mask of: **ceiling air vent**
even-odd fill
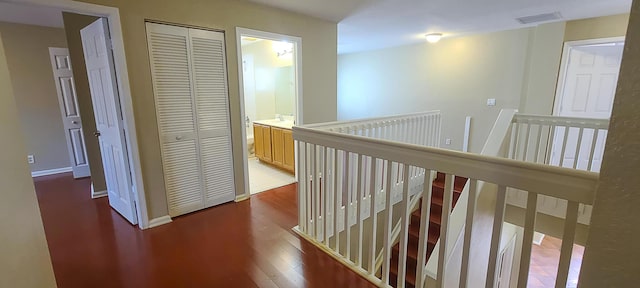
[[[552,13],[548,13],[536,15],[528,16],[517,18],[515,19],[522,24],[530,24],[543,22],[547,22],[561,19],[562,17],[561,13],[559,12],[556,12]]]

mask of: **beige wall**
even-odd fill
[[[240,115],[240,110],[236,40],[236,26],[301,37],[302,41],[304,123],[310,123],[336,120],[337,60],[337,24],[244,1],[226,0],[189,0],[183,1],[163,0],[159,1],[145,0],[120,0],[116,1],[92,0],[90,2],[119,8],[124,36],[124,42],[130,78],[135,118],[136,121],[144,183],[147,195],[149,215],[153,218],[168,215],[158,135],[144,20],[149,19],[224,30],[226,39],[229,91],[232,122],[232,140],[234,147],[234,168],[237,194],[244,194],[241,142],[242,137],[241,128],[244,122]]]
[[[65,28],[67,42],[73,69],[75,86],[78,99],[79,108],[82,119],[82,128],[86,143],[87,157],[88,157],[92,181],[95,191],[106,191],[106,186],[99,145],[97,139],[93,134],[96,130],[95,120],[84,58],[80,30],[98,19],[97,17],[82,15],[64,12],[63,17]]]
[[[629,19],[629,14],[623,14],[619,15],[571,21],[567,22],[564,40],[567,41],[573,41],[591,39],[625,36]]]
[[[31,171],[36,171],[68,167],[71,165],[57,96],[48,47],[67,47],[64,30],[60,29],[37,26],[0,22],[0,31],[4,36],[4,45],[6,53],[21,124],[25,138],[27,153],[35,156],[36,163],[31,164]]]
[[[566,25],[563,21],[557,23],[543,24],[532,30],[530,36],[528,62],[525,75],[519,111],[524,113],[548,115],[552,114],[559,70],[562,55],[564,31]]]
[[[441,110],[443,114],[442,148],[462,149],[465,116],[472,116],[472,132],[470,146],[472,152],[480,152],[496,118],[501,108],[518,108],[523,83],[530,29],[521,29],[455,38],[445,39],[435,45],[426,43],[369,52],[341,55],[339,61],[338,115],[340,119],[348,119],[397,114],[430,110]],[[497,98],[497,107],[486,107],[487,98]],[[444,145],[444,138],[452,138],[452,146]]]
[[[266,40],[255,43],[242,46],[242,53],[243,57],[252,56],[253,58],[255,78],[255,92],[254,107],[256,108],[255,115],[251,120],[258,120],[275,119],[275,114],[279,114],[282,109],[281,105],[277,105],[277,86],[276,77],[277,69],[282,67],[291,66],[293,63],[292,57],[278,57],[272,46],[275,41]],[[245,106],[249,103],[248,95],[245,95]],[[248,111],[244,112],[249,115]]]
[[[516,108],[523,113],[548,114],[552,113],[563,46],[564,41],[580,39],[609,37],[625,35],[627,14],[583,20],[545,24],[535,27],[446,39],[434,45],[426,43],[352,54],[340,55],[338,65],[338,119],[351,119],[440,109],[444,115],[441,147],[460,150],[462,146],[465,116],[472,116],[470,152],[480,152],[501,108]],[[487,98],[497,98],[497,107],[486,107]],[[443,143],[446,138],[452,138],[452,145],[448,146]]]
[[[640,115],[639,111],[640,107],[640,74],[637,70],[640,66],[640,1],[634,0],[631,15],[616,96],[614,102],[611,120],[592,217],[591,224],[579,280],[579,287],[638,287],[640,264],[640,250],[638,246],[640,235],[640,194],[638,189],[640,182],[638,175],[640,168]]]
[[[3,48],[2,41],[4,35],[0,32],[0,78],[0,134],[4,135],[0,152],[0,229],[1,233],[0,240],[0,287],[17,287],[26,288],[55,287],[56,285],[34,188],[27,163],[24,159],[27,155],[23,134],[20,123],[21,119],[18,115],[11,84],[5,52]]]

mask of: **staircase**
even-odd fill
[[[429,258],[440,236],[440,229],[445,180],[445,173],[438,173],[432,185],[432,192],[430,214],[430,218],[426,257]],[[407,261],[405,283],[405,287],[415,287],[419,237],[421,213],[421,204],[419,204],[418,209],[412,212],[409,226],[407,254]],[[390,272],[390,284],[394,287],[398,287],[397,283],[399,251],[399,243],[393,245]],[[468,179],[463,177],[456,177],[454,183],[454,190],[453,206],[454,208]]]

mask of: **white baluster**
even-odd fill
[[[392,161],[387,160],[385,164],[386,177],[384,179],[385,187],[386,187],[384,191],[385,195],[385,209],[383,210],[384,218],[384,233],[383,246],[384,252],[383,256],[382,277],[382,281],[383,285],[389,285],[389,276],[391,260],[392,230],[392,222],[391,187],[392,187],[391,180]]]
[[[559,262],[555,287],[558,288],[562,288],[566,287],[571,261],[572,253],[574,242],[577,222],[579,202],[569,201],[566,212],[563,236],[561,247],[561,253]]]
[[[404,164],[403,169],[403,190],[401,206],[400,208],[403,213],[401,220],[400,240],[399,245],[399,255],[397,287],[405,287],[406,269],[407,255],[409,218],[411,213],[409,205],[409,179],[408,175],[409,165]]]
[[[307,156],[306,149],[306,143],[300,141],[298,142],[299,160],[297,164],[298,177],[299,177],[298,181],[299,185],[298,189],[299,193],[298,205],[299,209],[299,228],[303,233],[308,233],[307,226],[308,219],[307,218],[307,205],[306,200],[308,196],[306,187],[308,171],[307,172],[306,160]]]
[[[495,284],[497,265],[497,259],[499,251],[499,246],[502,233],[506,203],[506,186],[499,185],[495,209],[495,213],[493,227],[489,257],[489,261],[487,274],[485,288],[493,288]]]
[[[570,130],[570,126],[568,125],[564,127],[565,130],[563,138],[563,143],[561,151],[559,166],[562,167],[563,167],[566,149],[566,147],[568,143],[568,135]]]
[[[518,283],[517,287],[522,288],[526,288],[527,286],[529,270],[530,270],[530,264],[533,238],[535,230],[535,225],[537,210],[538,194],[532,192],[528,192],[528,196],[525,220],[524,232],[523,239],[523,243],[527,243],[523,246],[519,266]]]
[[[469,179],[469,189],[468,200],[464,238],[461,272],[460,277],[459,287],[466,288],[468,284],[468,277],[470,253],[472,235],[474,218],[475,214],[477,193],[477,180],[473,179]]]
[[[416,287],[424,287],[425,279],[425,267],[427,262],[426,255],[428,247],[428,242],[429,220],[431,204],[432,187],[434,172],[431,170],[425,169],[425,179],[423,187],[422,195],[420,227],[419,238],[417,266],[416,269]]]
[[[594,135],[593,133],[592,143],[590,148],[589,159],[588,164],[587,171],[591,171],[592,169],[593,162],[596,149],[597,142],[599,135],[600,129],[594,129]]]
[[[448,238],[449,221],[453,200],[455,175],[446,174],[445,179],[445,185],[443,193],[443,202],[441,218],[440,237],[440,248],[438,258],[438,270],[436,282],[436,287],[440,288],[444,287],[444,281],[446,278],[446,266]]]
[[[355,175],[357,178],[357,183],[356,194],[357,198],[356,205],[356,222],[357,240],[358,252],[356,260],[356,266],[361,267],[362,263],[363,245],[363,230],[362,207],[362,203],[364,198],[362,178],[366,175],[363,171],[363,159],[361,154],[358,154],[357,159],[357,172]]]
[[[370,181],[371,184],[370,189],[370,211],[372,226],[372,230],[370,238],[370,242],[369,261],[368,270],[369,274],[374,275],[376,271],[375,272],[377,250],[376,248],[377,226],[376,200],[377,188],[378,162],[378,158],[371,158],[372,165],[370,173],[371,176]]]
[[[339,236],[338,221],[339,217],[338,216],[341,209],[341,205],[340,205],[342,197],[342,192],[338,192],[339,175],[339,165],[338,156],[339,152],[337,149],[333,149],[332,157],[333,157],[333,183],[334,215],[333,221],[334,231],[335,251],[339,254]]]

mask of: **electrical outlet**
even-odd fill
[[[496,99],[494,98],[489,98],[491,99],[487,99],[487,106],[496,106]]]
[[[452,141],[452,139],[448,138],[446,139],[445,140],[445,144],[447,145],[451,145]]]
[[[34,155],[28,155],[27,159],[29,164],[34,164],[35,162],[35,160]]]

